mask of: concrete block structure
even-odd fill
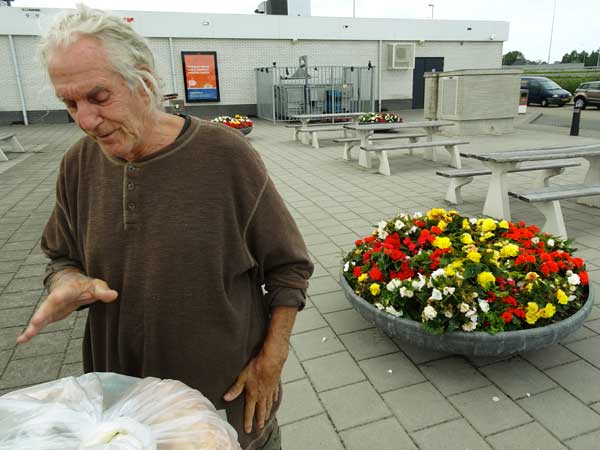
[[[515,69],[466,69],[462,70],[429,73],[425,73],[425,117],[434,120],[447,120],[455,122],[456,126],[448,128],[445,133],[453,135],[503,134],[512,132],[514,128],[514,119],[517,115],[518,111],[520,88],[520,76],[523,70]]]
[[[431,70],[488,69],[501,67],[503,41],[508,40],[508,22],[387,19],[364,19],[294,16],[115,11],[148,40],[155,55],[158,74],[163,79],[165,93],[178,93],[180,99],[185,98],[181,51],[216,51],[217,56],[221,100],[217,103],[186,103],[186,112],[203,118],[223,114],[256,114],[256,87],[255,68],[270,66],[275,62],[279,66],[295,66],[300,55],[308,55],[312,65],[366,66],[370,61],[377,72],[375,90],[376,108],[390,111],[423,107],[424,93],[424,73]],[[62,10],[6,7],[0,10],[0,64],[3,68],[3,80],[0,84],[0,125],[23,121],[26,114],[29,123],[57,123],[69,121],[66,109],[55,97],[46,75],[35,58],[36,47],[43,32]],[[412,44],[415,54],[406,68],[390,68],[389,53],[394,44]]]

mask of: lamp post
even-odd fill
[[[433,21],[434,17],[434,4],[428,4],[429,7],[431,7],[431,18]]]
[[[356,16],[356,0],[353,0],[353,18],[357,17]]]
[[[557,0],[554,0],[553,12],[551,29],[550,38],[549,48],[548,55],[548,64],[550,64],[551,51],[552,43],[553,31],[554,27],[555,17],[556,8]]]

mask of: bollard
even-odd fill
[[[581,113],[581,109],[575,106],[573,112],[570,134],[572,136],[578,136],[579,134],[580,119]]]

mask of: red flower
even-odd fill
[[[513,314],[509,311],[505,311],[505,312],[501,314],[501,316],[505,323],[507,324],[511,322],[513,318]]]
[[[443,232],[442,231],[438,226],[433,226],[431,229],[431,233],[438,235],[439,235]]]
[[[581,269],[583,266],[583,259],[576,257],[571,259],[573,263],[574,263],[577,268]]]
[[[579,274],[580,280],[583,285],[587,285],[589,284],[589,280],[588,273],[585,271],[581,271],[583,272],[579,272]]]
[[[403,259],[405,256],[406,255],[399,250],[395,249],[391,251],[391,258],[393,261],[397,261]]]
[[[360,267],[359,266],[355,266],[353,272],[354,276],[358,278],[362,273],[362,271]]]
[[[371,235],[372,236],[368,236],[364,238],[364,242],[366,243],[370,243],[374,241],[375,240],[375,236]]]
[[[355,246],[357,247],[363,244],[363,241],[361,240],[356,240],[355,242]]]
[[[518,304],[517,300],[512,296],[509,295],[509,296],[504,297],[502,300],[503,303],[513,306],[517,306]]]
[[[383,280],[383,276],[382,272],[377,268],[379,267],[373,267],[369,272],[369,276],[371,279],[375,281],[379,281]]]
[[[556,273],[558,270],[558,265],[553,261],[548,261],[544,263],[543,263],[540,269],[540,271],[545,274],[543,275],[549,276],[550,273]]]

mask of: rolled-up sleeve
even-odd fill
[[[77,234],[72,221],[74,199],[69,199],[69,188],[67,184],[68,176],[66,168],[66,158],[62,161],[56,187],[56,202],[53,210],[43,232],[41,242],[41,248],[50,260],[47,266],[44,281],[45,288],[48,288],[48,284],[52,276],[59,271],[69,268],[75,268],[83,271],[80,252],[79,253],[77,242]]]
[[[300,310],[304,308],[309,279],[313,273],[314,267],[298,227],[273,183],[271,179],[267,177],[257,201],[245,234],[248,249],[257,263],[261,278],[264,283],[267,293],[265,299],[270,307],[281,306],[295,306]]]

